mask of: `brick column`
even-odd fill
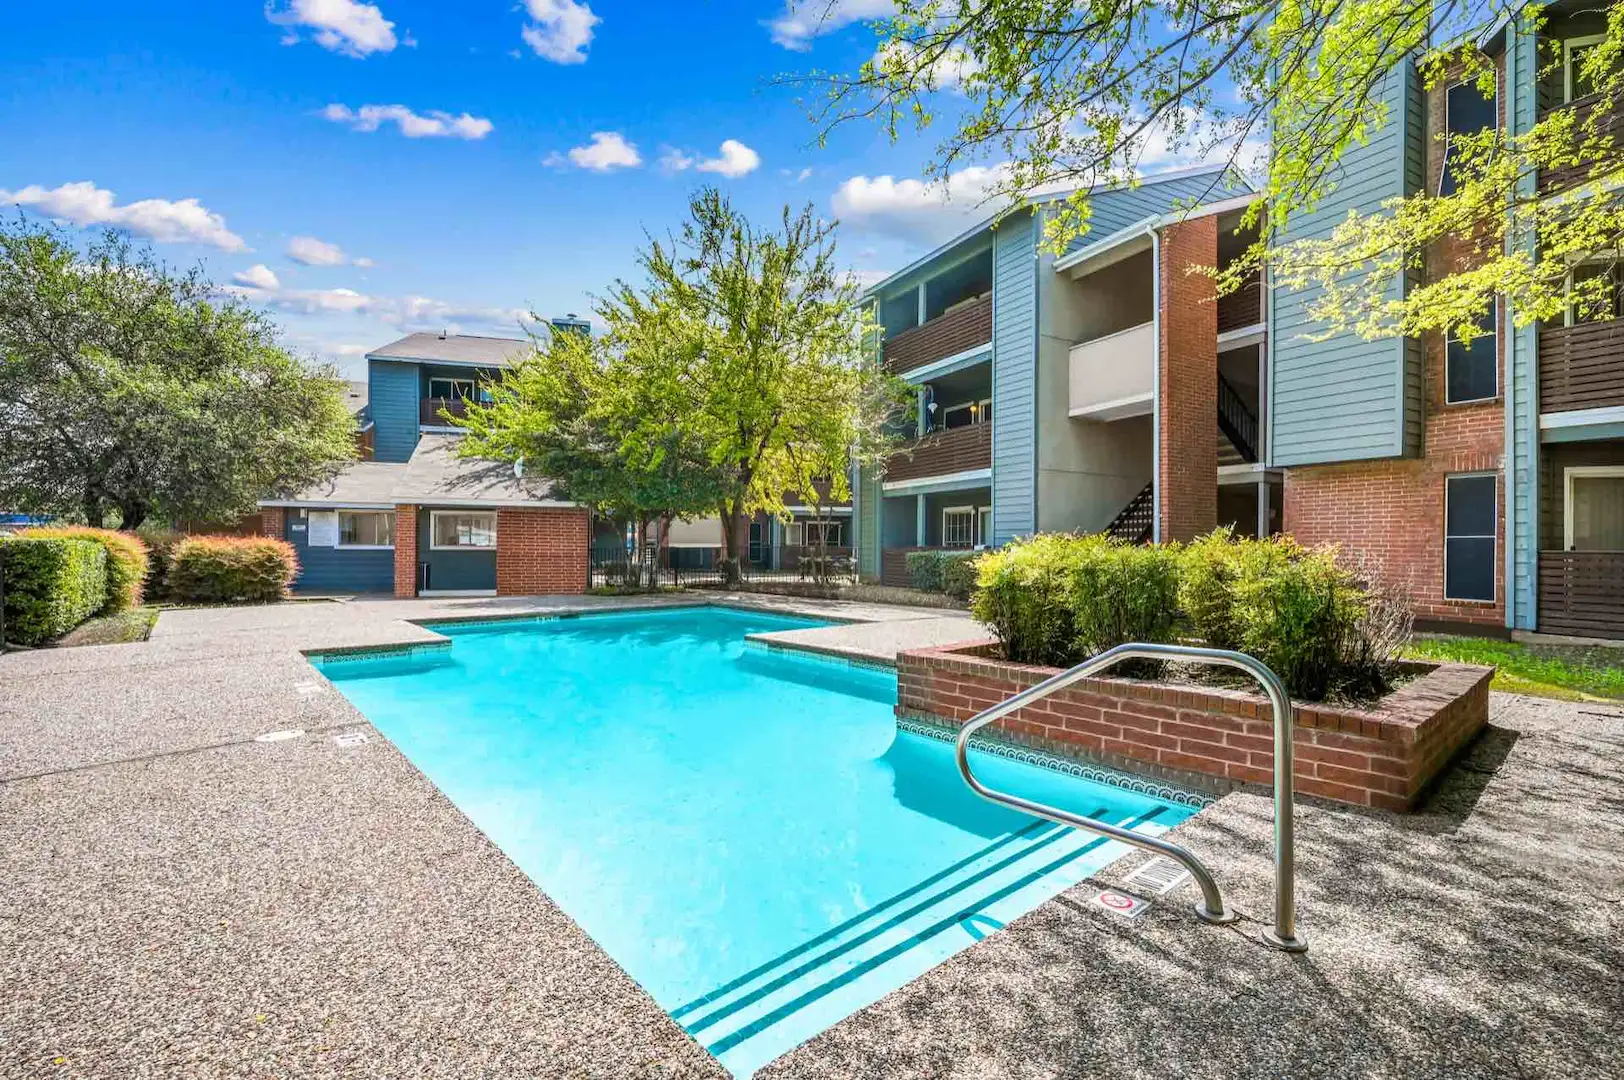
[[[397,505],[395,509],[396,515],[394,545],[394,590],[396,598],[414,598],[417,594],[417,507],[413,505]]]
[[[590,518],[587,510],[575,508],[513,509],[499,509],[497,521],[497,591],[499,595],[581,594],[588,585],[590,546]]]
[[[1205,274],[1187,272],[1189,267],[1217,265],[1217,216],[1209,215],[1167,227],[1162,233],[1160,279],[1160,344],[1158,364],[1159,455],[1156,482],[1159,499],[1158,535],[1162,541],[1186,541],[1213,529],[1216,523],[1217,415],[1217,313],[1213,281]]]
[[[262,535],[278,539],[285,539],[285,509],[281,507],[262,507],[260,513]]]

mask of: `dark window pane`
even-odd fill
[[[1469,344],[1452,338],[1447,342],[1446,385],[1446,401],[1452,403],[1491,398],[1497,395],[1497,323],[1492,310],[1476,320],[1482,332]]]
[[[1447,121],[1449,134],[1474,135],[1486,128],[1496,125],[1496,102],[1492,96],[1485,98],[1475,82],[1458,84],[1447,91]],[[1457,188],[1454,164],[1454,148],[1451,144],[1446,150],[1439,190],[1440,195],[1451,195]]]
[[[1462,538],[1446,540],[1445,598],[1453,600],[1475,600],[1490,601],[1494,600],[1495,542],[1493,538]]]
[[[1491,475],[1448,478],[1446,488],[1446,536],[1453,538],[1477,536],[1493,537],[1495,533],[1496,496],[1496,478]]]

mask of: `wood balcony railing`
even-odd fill
[[[1545,633],[1591,637],[1624,638],[1624,552],[1542,551],[1538,557],[1538,630]]]
[[[1540,407],[1543,413],[1624,405],[1624,318],[1538,330],[1538,375]]]
[[[1219,297],[1217,301],[1217,332],[1221,334],[1235,330],[1254,326],[1262,322],[1261,285],[1258,281],[1251,281],[1234,292]]]
[[[437,398],[431,397],[420,399],[420,424],[426,426],[449,426],[466,417],[467,407],[466,398]],[[450,415],[450,420],[441,415],[442,411]]]
[[[992,299],[989,295],[945,313],[923,324],[890,337],[883,343],[883,357],[886,368],[894,374],[900,374],[968,350],[991,341],[992,327]]]
[[[991,424],[973,424],[963,427],[934,432],[903,445],[888,459],[885,477],[887,482],[942,476],[991,467]]]
[[[1600,95],[1591,95],[1552,109],[1572,109],[1576,116],[1576,130],[1581,141],[1589,137],[1589,133],[1583,131],[1583,125],[1594,116],[1596,120],[1595,136],[1615,142],[1624,134],[1624,100],[1605,103]],[[1582,154],[1582,160],[1552,169],[1541,169],[1538,178],[1538,187],[1541,193],[1558,191],[1578,185],[1591,178],[1591,173],[1597,164],[1596,155]]]

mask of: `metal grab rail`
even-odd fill
[[[961,729],[956,740],[957,767],[966,784],[980,797],[1056,822],[1165,855],[1186,867],[1201,888],[1203,898],[1194,911],[1207,922],[1220,924],[1236,921],[1238,914],[1226,908],[1215,880],[1202,863],[1187,849],[1159,838],[1144,836],[1107,822],[1090,819],[987,787],[972,774],[968,758],[969,741],[977,731],[1042,698],[1127,659],[1184,659],[1237,668],[1258,679],[1274,711],[1274,780],[1275,900],[1274,927],[1263,931],[1265,943],[1286,951],[1305,951],[1308,944],[1295,930],[1293,798],[1293,731],[1291,705],[1282,681],[1270,668],[1249,655],[1228,650],[1155,643],[1121,644],[1019,693],[971,718]]]

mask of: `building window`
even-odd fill
[[[1624,465],[1572,467],[1565,470],[1564,525],[1564,548],[1571,551],[1624,551]]]
[[[395,513],[391,511],[339,511],[338,516],[339,537],[337,546],[349,548],[393,548],[394,540]]]
[[[971,548],[975,546],[976,518],[976,507],[954,507],[944,509],[942,513],[942,546],[949,548]]]
[[[1493,473],[1446,477],[1444,579],[1444,596],[1447,601],[1493,601],[1495,597],[1497,510],[1497,481]]]
[[[1455,136],[1474,136],[1486,129],[1497,126],[1496,98],[1493,94],[1485,98],[1475,80],[1457,84],[1449,88],[1446,95],[1447,126],[1447,138],[1444,161],[1439,182],[1439,196],[1454,194],[1458,186],[1455,163],[1456,157],[1454,144]]]
[[[960,404],[944,409],[942,415],[942,426],[951,429],[990,422],[992,413],[991,399],[984,399],[979,401]]]
[[[821,546],[840,547],[842,540],[842,523],[838,521],[808,521],[804,523],[805,545],[811,547]]]
[[[1494,399],[1498,393],[1497,319],[1492,305],[1491,310],[1475,319],[1479,332],[1469,343],[1451,335],[1446,341],[1446,403],[1453,404]]]
[[[496,547],[496,513],[490,512],[434,511],[431,516],[431,548],[436,549],[492,549]]]
[[[476,385],[474,379],[442,377],[430,377],[429,382],[429,397],[441,399],[474,399],[476,390]]]
[[[1569,39],[1563,42],[1564,100],[1568,103],[1587,97],[1597,92],[1594,80],[1583,72],[1583,65],[1592,53],[1605,39],[1605,35],[1595,35]]]
[[[978,513],[978,545],[987,546],[991,545],[992,529],[992,507],[981,507]]]
[[[1587,263],[1575,267],[1569,274],[1567,288],[1568,300],[1565,319],[1565,325],[1611,321],[1624,317],[1624,271],[1615,257],[1608,261]],[[1587,284],[1599,280],[1603,283],[1599,285]]]

